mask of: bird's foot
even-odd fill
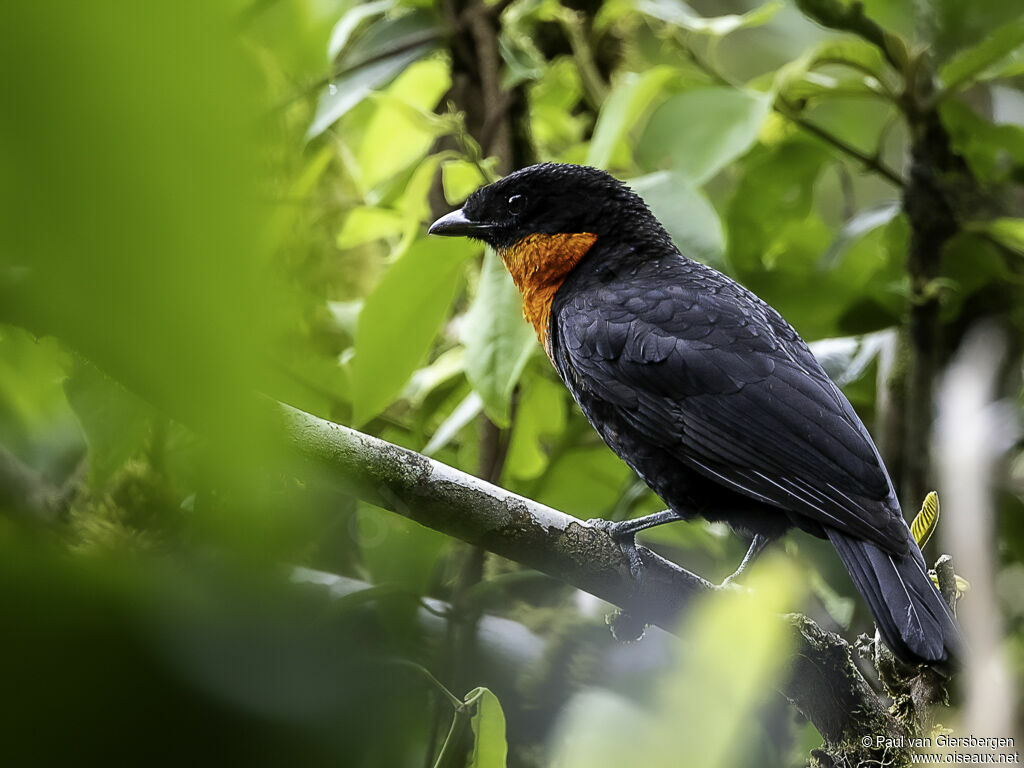
[[[613,521],[602,518],[594,518],[587,521],[587,525],[607,533],[618,545],[629,561],[630,573],[638,584],[644,581],[645,567],[640,550],[645,548],[638,547],[635,541],[635,530],[630,521]]]

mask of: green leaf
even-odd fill
[[[611,162],[617,146],[637,123],[662,91],[664,86],[673,75],[673,71],[667,67],[655,67],[643,73],[626,73],[611,91],[601,108],[586,158],[586,164],[596,167],[607,168]]]
[[[780,0],[774,0],[743,14],[730,14],[714,17],[701,17],[687,4],[678,0],[639,0],[635,5],[635,9],[639,12],[693,32],[720,37],[739,29],[759,26],[769,22],[784,5]]]
[[[479,248],[468,240],[439,238],[417,240],[387,271],[374,291],[367,297],[361,310],[355,337],[355,355],[351,362],[353,414],[355,424],[362,424],[380,411],[396,397],[426,356],[454,298],[461,279],[461,263]]]
[[[84,360],[78,359],[64,385],[66,396],[82,427],[89,449],[90,482],[95,488],[103,485],[123,464],[143,447],[155,412],[150,406]]]
[[[355,247],[369,242],[400,236],[404,229],[404,219],[398,212],[380,207],[362,206],[350,209],[337,239],[338,248],[343,249]]]
[[[331,81],[322,94],[315,114],[305,137],[307,141],[316,138],[376,89],[385,85],[411,64],[426,54],[432,48],[427,43],[383,59],[367,64]]]
[[[1024,16],[997,28],[979,44],[960,52],[941,68],[939,74],[947,90],[954,90],[966,84],[985,70],[998,62],[1024,44]]]
[[[828,156],[827,152],[811,140],[800,137],[753,153],[742,164],[743,172],[730,203],[726,217],[729,236],[728,254],[730,263],[741,272],[756,272],[763,268],[766,256],[778,242],[783,244],[788,225],[804,221],[812,210],[814,185]]]
[[[333,61],[346,47],[356,31],[365,21],[391,10],[396,5],[396,0],[374,0],[376,1],[356,5],[351,8],[341,17],[332,30],[328,45],[328,60]]]
[[[433,114],[433,109],[450,85],[448,64],[435,56],[412,64],[397,76],[382,95],[375,98],[375,110],[366,127],[355,157],[358,171],[358,180],[364,191],[369,191],[410,166],[425,154],[437,136],[446,131],[446,125]]]
[[[486,183],[486,179],[475,164],[466,160],[449,160],[442,164],[442,182],[446,201],[453,205],[459,204],[480,186]]]
[[[721,222],[716,211],[704,195],[685,178],[678,174],[663,171],[632,179],[629,183],[630,187],[642,197],[655,215],[664,225],[681,252],[689,257],[721,266],[725,249],[725,237]]]
[[[505,768],[507,755],[506,728],[505,717],[499,700],[489,689],[480,687],[467,694],[466,701],[476,699],[476,711],[471,720],[471,725],[474,736],[474,748],[469,765],[473,768]]]
[[[966,230],[972,232],[978,232],[986,234],[1007,248],[1019,254],[1024,255],[1024,218],[999,218],[990,221],[969,223],[964,226]]]
[[[495,253],[488,249],[484,257],[477,293],[465,320],[463,339],[466,349],[466,376],[476,392],[480,394],[488,417],[497,425],[503,427],[508,425],[512,392],[527,361],[536,346],[535,330],[523,318],[521,296],[512,279]]]
[[[651,117],[638,146],[638,158],[643,166],[650,170],[671,169],[686,177],[695,185],[701,185],[750,148],[756,141],[763,122],[771,110],[771,98],[769,94],[746,91],[734,88],[716,87],[691,90],[674,96],[659,107]]]
[[[542,436],[557,437],[565,430],[567,417],[565,401],[565,390],[560,383],[540,374],[524,378],[516,410],[516,417],[509,446],[506,464],[508,474],[519,480],[528,480],[540,476],[549,463],[541,443]]]
[[[432,456],[445,447],[461,430],[481,413],[483,409],[483,402],[478,393],[474,391],[469,393],[455,408],[436,430],[422,451],[423,455]]]

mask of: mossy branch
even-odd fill
[[[711,584],[641,546],[645,572],[639,581],[632,575],[628,557],[606,533],[573,517],[479,479],[410,450],[280,404],[279,411],[290,444],[318,476],[329,478],[348,493],[443,533],[545,573],[617,605],[637,619],[675,632],[690,601],[713,588]],[[840,636],[826,632],[805,616],[789,616],[796,636],[791,675],[780,690],[818,728],[826,743],[817,756],[820,765],[830,760],[878,759],[863,743],[864,737],[913,734],[917,725],[888,711],[888,701],[874,692],[854,663],[850,645]],[[930,688],[941,689],[942,681],[932,672],[897,668],[893,671],[904,681],[925,681]]]

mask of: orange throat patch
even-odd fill
[[[556,292],[570,273],[597,240],[597,235],[590,233],[567,233],[563,234],[540,234],[530,235],[507,247],[499,249],[498,253],[523,296],[523,314],[533,327],[550,358],[549,333],[551,305]]]

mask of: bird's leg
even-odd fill
[[[749,549],[736,570],[719,584],[719,588],[727,587],[739,576],[744,572],[747,568],[760,554],[770,542],[771,538],[762,534],[755,534],[751,542]]]
[[[642,558],[635,542],[635,536],[637,532],[666,523],[682,519],[679,515],[669,509],[642,517],[621,521],[612,521],[601,518],[590,519],[586,522],[592,526],[608,533],[619,546],[629,559],[631,573],[638,582],[643,579],[644,567]]]

